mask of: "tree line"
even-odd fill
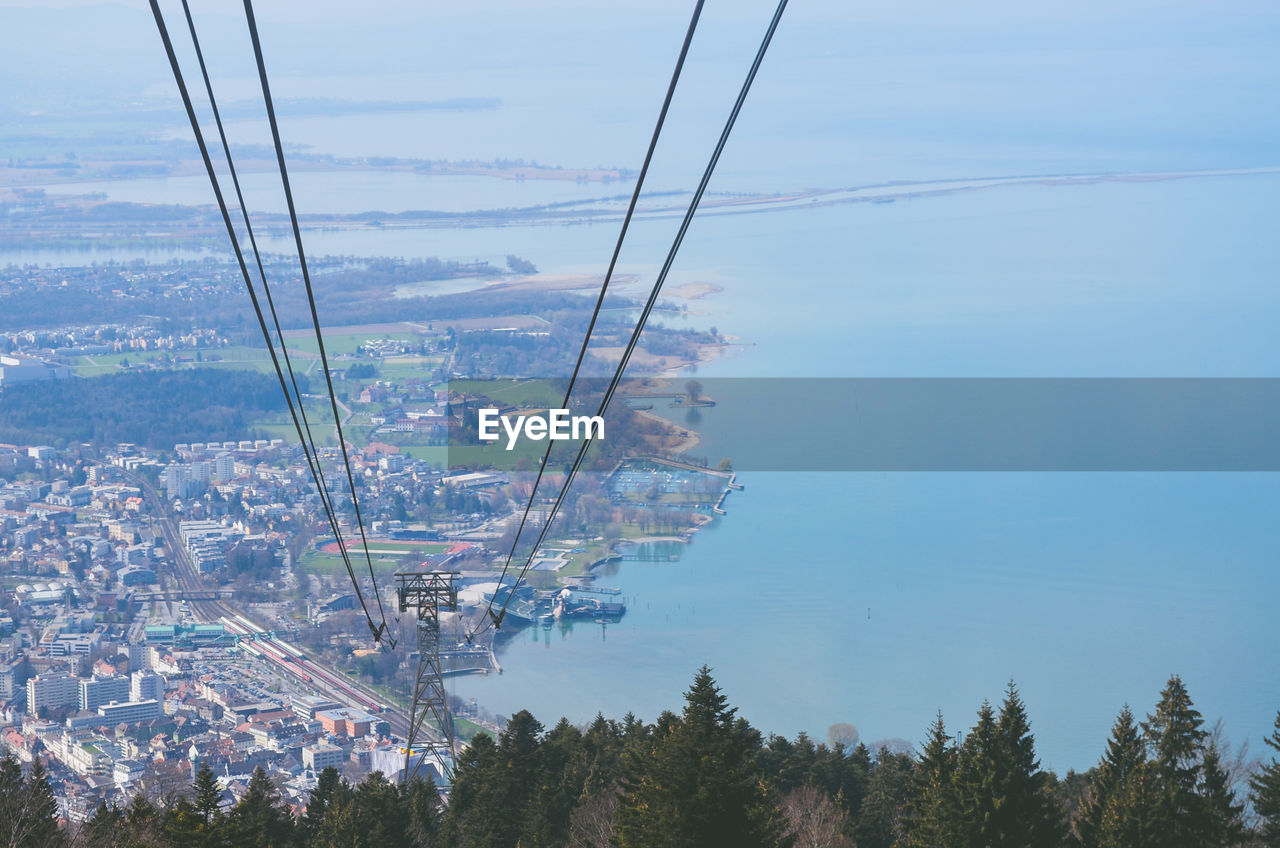
[[[282,414],[285,408],[276,377],[252,371],[208,368],[183,371],[129,372],[90,378],[70,378],[55,382],[20,383],[6,388],[0,396],[0,440],[22,444],[48,444],[59,447],[80,442],[108,444],[128,442],[165,450],[180,442],[240,440],[257,436],[254,420],[270,414]],[[305,392],[304,374],[297,379]]]
[[[239,801],[224,811],[214,774],[202,765],[189,792],[159,803],[139,793],[123,808],[101,805],[84,826],[58,826],[56,801],[38,760],[26,776],[10,756],[0,762],[0,844],[24,848],[170,846],[186,848],[410,846],[414,848],[702,848],[982,848],[1225,848],[1229,846],[1280,846],[1280,714],[1268,744],[1272,759],[1250,774],[1234,776],[1179,677],[1171,677],[1152,713],[1139,721],[1127,706],[1121,711],[1099,764],[1087,772],[1060,778],[1040,767],[1027,713],[1012,683],[998,708],[984,702],[969,733],[953,738],[939,715],[917,753],[842,744],[762,735],[736,714],[704,666],[687,692],[682,713],[665,712],[650,724],[628,715],[618,722],[600,717],[583,729],[562,720],[548,731],[525,710],[513,716],[500,736],[478,735],[460,757],[446,804],[428,778],[397,785],[375,772],[353,787],[333,769],[323,770],[305,808],[296,815],[284,806],[272,781],[259,768]]]
[[[0,267],[0,330],[16,330],[107,323],[137,324],[141,315],[174,319],[182,326],[215,326],[252,344],[260,344],[256,320],[234,262],[203,260],[150,265],[142,263],[59,269],[55,274],[69,285],[48,285],[55,272],[40,267]],[[540,297],[538,292],[480,293],[399,298],[394,295],[399,286],[462,277],[501,277],[503,269],[484,261],[465,263],[431,257],[412,259],[317,256],[308,263],[320,316],[339,316],[344,324],[355,324],[510,314],[558,308],[584,300],[579,296]],[[310,328],[312,319],[295,261],[275,254],[263,257],[283,328]],[[202,226],[222,226],[204,210],[196,212]],[[533,267],[527,260],[512,255],[520,267]],[[212,229],[213,237],[225,241],[225,234]],[[515,303],[508,305],[509,296],[520,294]],[[6,233],[0,225],[0,242]]]

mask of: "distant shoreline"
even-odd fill
[[[340,159],[303,154],[290,159],[289,172],[376,172],[416,174],[426,176],[484,176],[512,181],[535,180],[598,182],[604,183],[630,181],[633,176],[629,170],[621,168],[566,168],[529,162],[466,162],[369,157],[354,159]],[[206,173],[202,160],[140,159],[94,162],[88,170],[78,161],[44,164],[40,167],[23,167],[0,164],[0,199],[17,199],[17,191],[46,186],[190,177],[205,177]],[[242,174],[279,172],[275,159],[260,156],[247,156],[236,160],[237,171]]]
[[[192,250],[224,243],[225,234],[213,216],[214,206],[171,205],[172,219],[152,220],[114,231],[92,215],[93,208],[109,201],[86,195],[30,195],[31,190],[46,185],[117,181],[113,179],[59,179],[48,171],[34,174],[22,169],[0,168],[0,202],[28,202],[33,210],[54,210],[55,227],[39,214],[31,221],[15,215],[0,232],[0,252],[37,246],[47,249],[90,250],[144,243],[153,250],[182,246]],[[993,189],[1024,186],[1086,186],[1104,183],[1145,183],[1175,180],[1280,175],[1280,167],[1255,168],[1184,171],[1020,175],[916,181],[905,180],[843,188],[822,188],[763,194],[707,195],[698,209],[701,216],[767,213],[857,203],[883,204]],[[312,213],[299,216],[304,231],[368,231],[582,225],[619,222],[624,213],[613,197],[597,197],[511,209],[480,209],[461,212],[414,210],[393,213],[371,211],[337,214]],[[366,163],[340,167],[300,161],[295,171],[367,170],[409,173],[487,176],[510,180],[533,179],[574,180],[586,183],[627,178],[622,170],[563,169],[483,163],[450,163],[429,169],[397,165],[381,167]],[[636,220],[661,220],[684,215],[687,191],[645,196],[635,214]],[[265,236],[285,237],[287,217],[275,213],[260,215],[259,233]],[[117,179],[156,179],[189,175],[185,172],[141,173]],[[121,203],[139,210],[165,209],[165,204]],[[684,297],[694,300],[708,283],[700,283]],[[6,185],[17,169],[25,179]],[[243,170],[251,172],[258,160],[247,160]],[[162,236],[153,235],[158,228],[168,231]],[[81,220],[77,215],[89,214],[91,220]]]

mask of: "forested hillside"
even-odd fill
[[[429,780],[396,786],[376,772],[354,787],[326,768],[307,808],[296,817],[281,806],[269,776],[258,770],[238,803],[223,811],[214,774],[204,767],[185,796],[157,799],[136,796],[126,809],[101,807],[86,825],[59,824],[53,795],[38,761],[25,776],[11,757],[0,762],[0,844],[33,848],[155,846],[321,846],[403,846],[451,848],[605,848],[679,848],[791,846],[795,848],[952,848],[1207,848],[1280,845],[1280,715],[1262,767],[1243,770],[1208,731],[1179,677],[1172,677],[1151,714],[1141,721],[1124,707],[1099,765],[1084,774],[1052,775],[1039,767],[1029,720],[1016,689],[1011,684],[998,709],[985,702],[959,744],[938,718],[915,753],[762,735],[735,713],[704,667],[689,688],[681,714],[666,712],[650,725],[628,716],[617,722],[600,717],[583,729],[562,721],[548,731],[527,712],[515,714],[498,740],[481,734],[463,754],[448,803],[442,803]]]
[[[72,378],[55,383],[33,382],[6,387],[0,395],[0,441],[22,444],[48,444],[60,447],[79,442],[106,444],[129,442],[168,450],[177,442],[241,440],[253,435],[252,422],[264,413],[284,412],[285,407],[277,378],[252,371],[203,369],[179,371],[124,373],[86,379]],[[305,391],[305,375],[297,377]]]

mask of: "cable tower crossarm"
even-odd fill
[[[455,734],[444,682],[439,649],[441,613],[456,612],[458,605],[457,572],[429,572],[413,571],[396,573],[398,608],[401,614],[413,610],[416,614],[419,660],[414,684],[405,747],[405,764],[401,781],[406,783],[419,771],[427,754],[433,754],[446,780],[452,782],[457,751]],[[434,740],[428,738],[428,724],[434,720],[442,739]]]

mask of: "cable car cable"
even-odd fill
[[[277,376],[288,402],[290,398],[289,393],[256,293],[253,288],[250,275],[219,183],[187,88],[161,11],[157,0],[150,0],[150,4],[193,131],[239,266],[247,288]],[[377,632],[376,627],[358,585],[356,585],[356,594],[371,630]],[[301,429],[298,436],[302,438]]]
[[[677,254],[755,78],[789,0],[780,1],[701,179],[631,337],[623,353],[597,414],[602,417],[606,412]],[[548,517],[518,577],[515,585],[497,616],[490,615],[496,626],[501,620],[516,590],[531,568],[533,559],[545,538],[588,449],[593,442],[591,438],[585,438],[582,443],[574,462]]]
[[[564,396],[562,407],[567,408],[582,365],[626,236],[688,53],[705,1],[697,0],[681,49],[630,200],[612,255]],[[506,577],[517,546],[522,535],[550,456],[553,443],[549,440],[527,503],[498,581],[500,587]],[[486,606],[485,617],[492,617],[493,602],[497,594],[496,590]],[[466,637],[469,643],[474,636],[474,632]],[[494,622],[496,627],[500,620]]]
[[[297,403],[297,413],[287,391],[286,399],[300,437],[310,473],[317,486],[328,521],[333,531],[347,571],[353,583],[357,583],[349,555],[342,541],[331,494],[319,459],[319,455],[287,347],[246,205],[202,51],[188,0],[182,0],[183,10],[232,181],[235,192],[275,329],[276,335]],[[300,413],[302,427],[297,426]]]
[[[244,6],[278,163],[307,298],[309,305],[339,441],[365,557],[382,621],[374,635],[375,642],[380,642],[387,625],[387,621],[369,551],[367,536],[357,495],[350,460],[325,349],[318,314],[302,241],[299,224],[288,175],[282,143],[272,99],[257,27],[251,0],[244,0]]]

